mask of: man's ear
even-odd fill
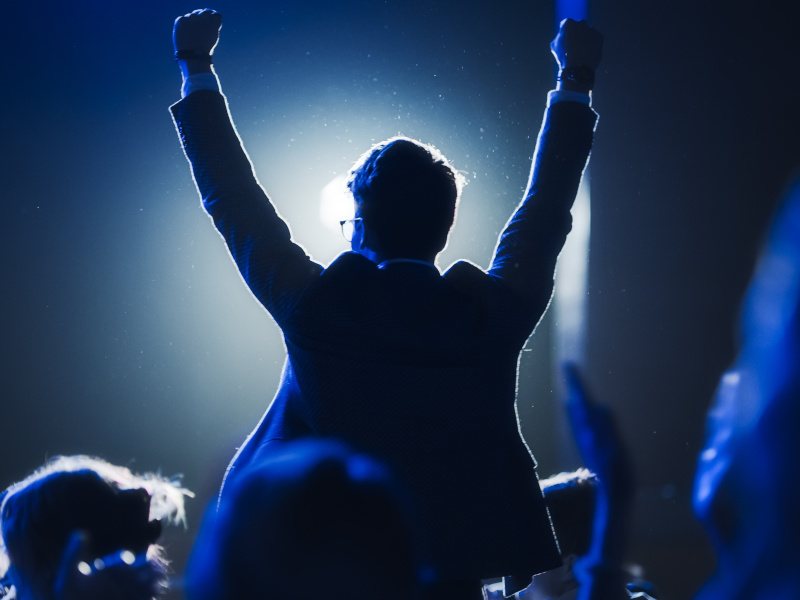
[[[359,251],[365,249],[369,249],[370,247],[366,227],[365,229],[363,218],[354,222],[354,232],[351,246],[354,251]]]

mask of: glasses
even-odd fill
[[[363,220],[361,217],[355,217],[357,218],[341,220],[339,222],[344,239],[348,242],[352,241],[355,229],[355,223]]]

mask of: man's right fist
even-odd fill
[[[200,9],[179,17],[175,21],[173,31],[173,42],[176,53],[183,53],[188,55],[205,56],[210,56],[218,43],[222,20],[221,14],[211,9]]]
[[[561,69],[576,68],[586,68],[594,70],[598,67],[602,54],[603,36],[584,21],[576,21],[572,19],[566,19],[561,22],[559,30],[551,45],[551,50]]]

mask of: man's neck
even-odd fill
[[[432,268],[438,270],[434,263],[434,262],[420,259],[402,258],[396,258],[383,261],[377,264],[378,269],[383,269],[395,264],[410,264],[424,266],[428,268]]]
[[[429,259],[406,257],[388,257],[378,253],[368,248],[359,248],[356,252],[373,262],[380,267],[380,266],[394,263],[395,262],[405,262],[434,265],[435,257]]]

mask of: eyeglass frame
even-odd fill
[[[344,219],[339,221],[340,229],[343,237],[348,243],[352,242],[353,236],[355,232],[355,222],[363,222],[363,218],[359,217],[355,217],[350,219]],[[345,232],[344,228],[347,223],[353,223],[353,233],[350,235],[349,239]]]

